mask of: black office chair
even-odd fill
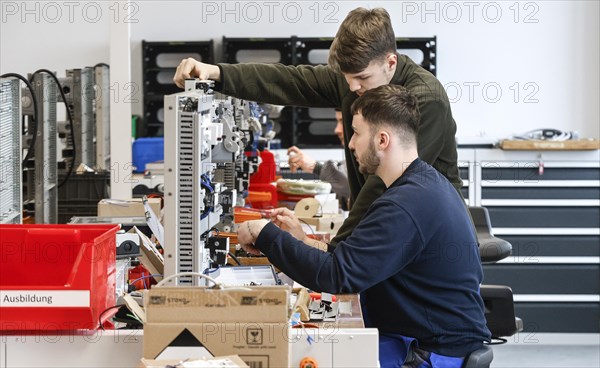
[[[484,264],[490,264],[495,263],[509,256],[512,251],[512,245],[508,242],[502,239],[495,237],[492,232],[491,221],[487,209],[483,207],[469,207],[469,211],[473,220],[475,227],[479,244],[481,262]]]
[[[523,329],[522,319],[515,317],[513,295],[511,287],[500,285],[481,285],[480,294],[484,302],[487,325],[494,339],[511,336]],[[483,264],[490,264],[495,263],[509,256],[513,250],[510,243],[493,235],[489,215],[487,209],[483,207],[468,207],[475,226],[478,240],[481,260]],[[489,368],[493,358],[493,350],[488,344],[472,353],[464,361],[463,368]]]

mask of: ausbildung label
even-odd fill
[[[0,290],[0,307],[90,307],[90,292],[86,290],[5,290]]]

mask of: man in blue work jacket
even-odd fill
[[[241,224],[238,231],[238,241],[248,252],[267,255],[270,262],[296,281],[313,290],[334,293],[362,293],[367,326],[379,328],[380,336],[380,362],[382,367],[461,367],[466,356],[483,346],[484,341],[489,341],[490,333],[486,326],[483,302],[478,292],[483,275],[475,232],[467,210],[460,196],[450,182],[436,170],[417,156],[417,140],[419,113],[417,99],[402,86],[384,85],[367,91],[352,104],[352,134],[349,145],[363,175],[376,175],[384,182],[387,189],[368,209],[349,237],[332,247],[305,237],[298,221],[289,210],[279,209],[273,212],[273,221],[255,220]]]

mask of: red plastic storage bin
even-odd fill
[[[0,330],[25,330],[48,331],[85,329],[91,330],[99,328],[99,315],[108,308],[115,305],[116,247],[116,234],[119,225],[0,225]],[[111,315],[106,312],[105,320]]]

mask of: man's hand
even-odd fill
[[[197,78],[204,80],[209,80],[220,81],[220,71],[219,67],[215,65],[202,63],[192,58],[187,58],[182,61],[177,68],[173,81],[179,88],[184,88],[184,83],[186,79]]]
[[[241,244],[241,248],[247,253],[251,255],[257,256],[261,256],[262,254],[254,245],[246,244]]]
[[[304,231],[303,231],[301,223],[292,211],[286,208],[278,208],[271,211],[271,216],[272,222],[283,230],[288,232],[296,239],[306,243],[307,237]]]
[[[255,255],[261,255],[261,253],[254,245],[258,236],[264,227],[269,221],[262,219],[260,220],[253,220],[247,221],[239,225],[238,230],[238,242],[247,253]]]
[[[306,154],[296,146],[291,146],[287,152],[289,157],[288,160],[289,165],[292,172],[295,173],[299,167],[304,172],[312,173],[316,165],[316,161]]]

